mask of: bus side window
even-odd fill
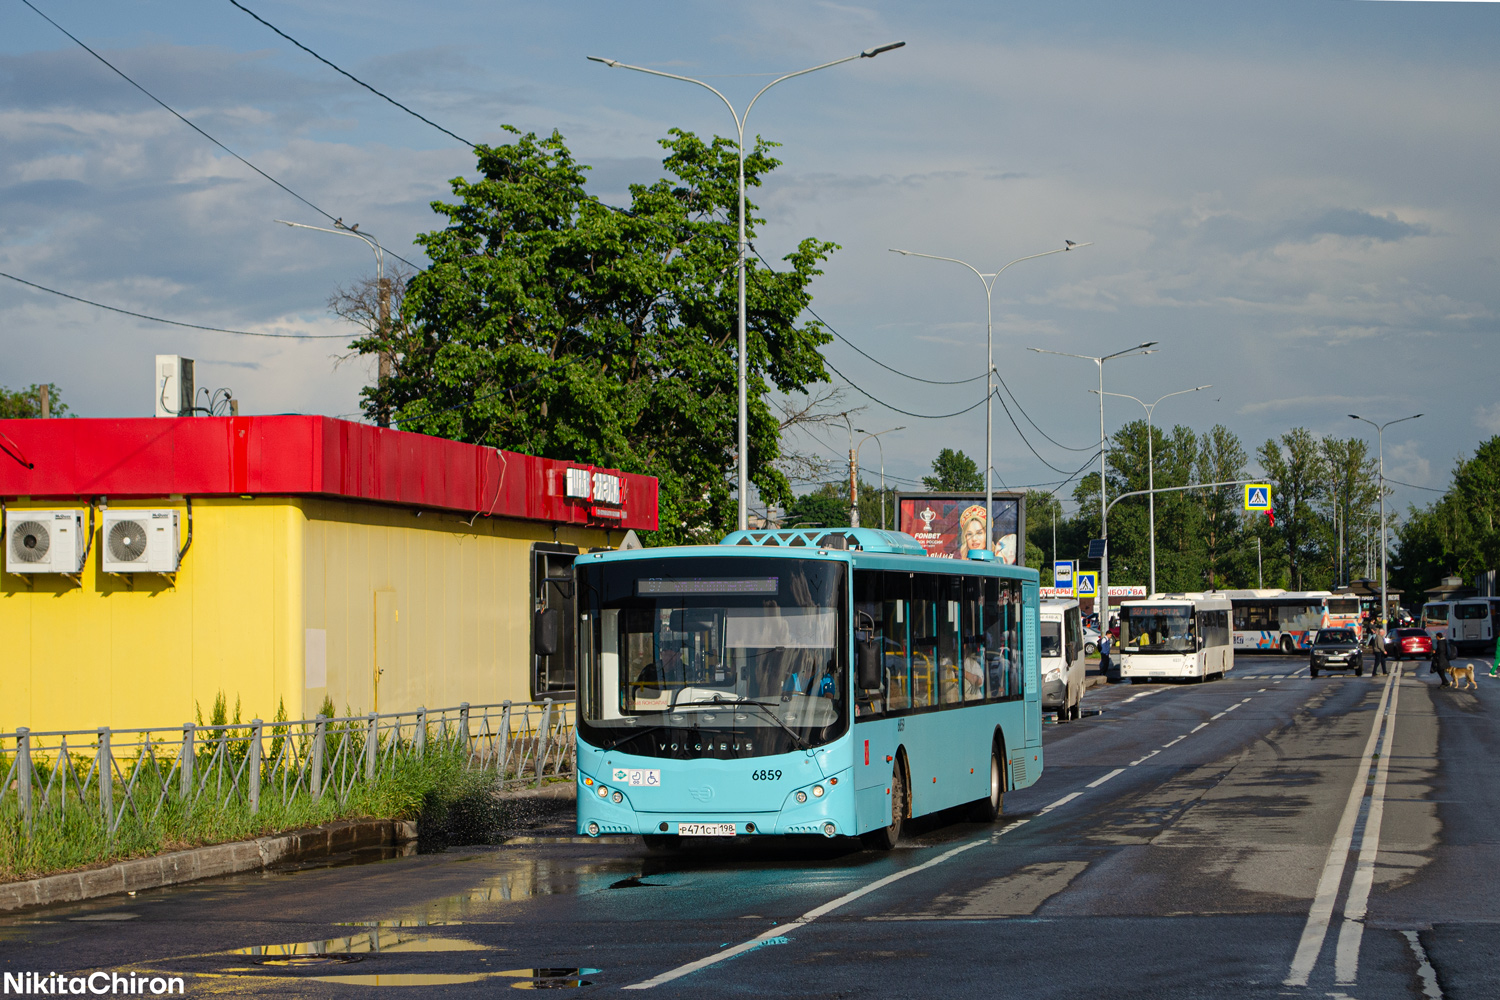
[[[855,715],[863,720],[884,715],[886,708],[886,678],[883,663],[887,642],[886,603],[881,592],[882,572],[856,569],[853,579],[856,641],[854,674],[856,689]],[[882,661],[880,685],[872,689],[862,689],[859,684],[860,672],[858,660],[860,645],[864,641],[873,642],[877,655]]]
[[[881,576],[885,629],[883,658],[886,683],[887,711],[905,710],[912,708],[908,628],[911,590],[910,573],[884,572]]]
[[[911,620],[909,625],[911,654],[912,704],[914,708],[930,707],[936,704],[938,676],[938,637],[937,632],[939,588],[938,576],[931,574],[912,574]]]
[[[962,595],[960,608],[963,699],[967,702],[983,700],[985,696],[984,642],[981,625],[982,620],[981,609],[983,591],[981,578],[965,577],[962,584]]]
[[[992,700],[1006,697],[1005,681],[1006,673],[1003,652],[1004,635],[1003,608],[1000,599],[1001,580],[991,577],[982,580],[983,590],[982,619],[987,697]]]
[[[939,689],[940,701],[944,706],[960,704],[962,700],[961,625],[961,604],[962,578],[952,575],[942,575],[940,579],[940,602],[938,607],[939,649]]]
[[[1017,580],[1005,580],[1003,586],[1008,596],[1008,609],[1007,617],[1010,624],[1006,634],[1006,643],[1008,658],[1009,680],[1008,684],[1009,696],[1015,700],[1025,696],[1024,644],[1022,640],[1023,632],[1023,611],[1021,587]]]

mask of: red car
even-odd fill
[[[1385,641],[1385,650],[1387,657],[1395,660],[1414,659],[1431,659],[1434,653],[1433,638],[1425,629],[1415,628],[1398,628],[1388,631]]]

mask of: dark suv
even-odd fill
[[[1353,630],[1341,628],[1319,630],[1310,651],[1310,676],[1317,677],[1321,671],[1353,671],[1356,676],[1363,676],[1363,651]]]

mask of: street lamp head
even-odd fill
[[[587,56],[587,60],[598,62],[612,68],[620,64],[616,60],[593,56]]]
[[[861,54],[861,58],[873,58],[881,53],[904,47],[907,43],[904,41],[897,41],[865,50]]]
[[[894,252],[903,255],[911,255],[912,252],[903,249],[893,248],[889,248],[888,252]]]
[[[1365,419],[1357,415],[1352,413],[1347,415],[1352,419],[1361,420]]]

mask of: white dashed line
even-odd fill
[[[1124,772],[1124,768],[1118,768],[1090,783],[1085,787],[1090,788],[1094,788],[1099,786]]]
[[[1187,738],[1188,733],[1180,736],[1167,744],[1163,745],[1161,749],[1166,749]]]
[[[1044,814],[1081,796],[1083,792],[1075,792],[1067,795],[1042,808],[1038,814]]]
[[[1220,719],[1226,714],[1228,710],[1224,710],[1210,717],[1210,721],[1214,721]]]
[[[1267,691],[1269,689],[1265,688],[1261,688],[1263,689],[1259,689],[1257,693],[1263,693]]]
[[[1190,734],[1195,733],[1209,725],[1209,722],[1205,722],[1200,724],[1192,730],[1191,729]]]
[[[1154,750],[1144,756],[1132,762],[1127,766],[1135,766],[1160,753],[1160,750]]]
[[[1226,714],[1235,710],[1239,708],[1244,703],[1237,703],[1232,705],[1225,709],[1223,714]]]

